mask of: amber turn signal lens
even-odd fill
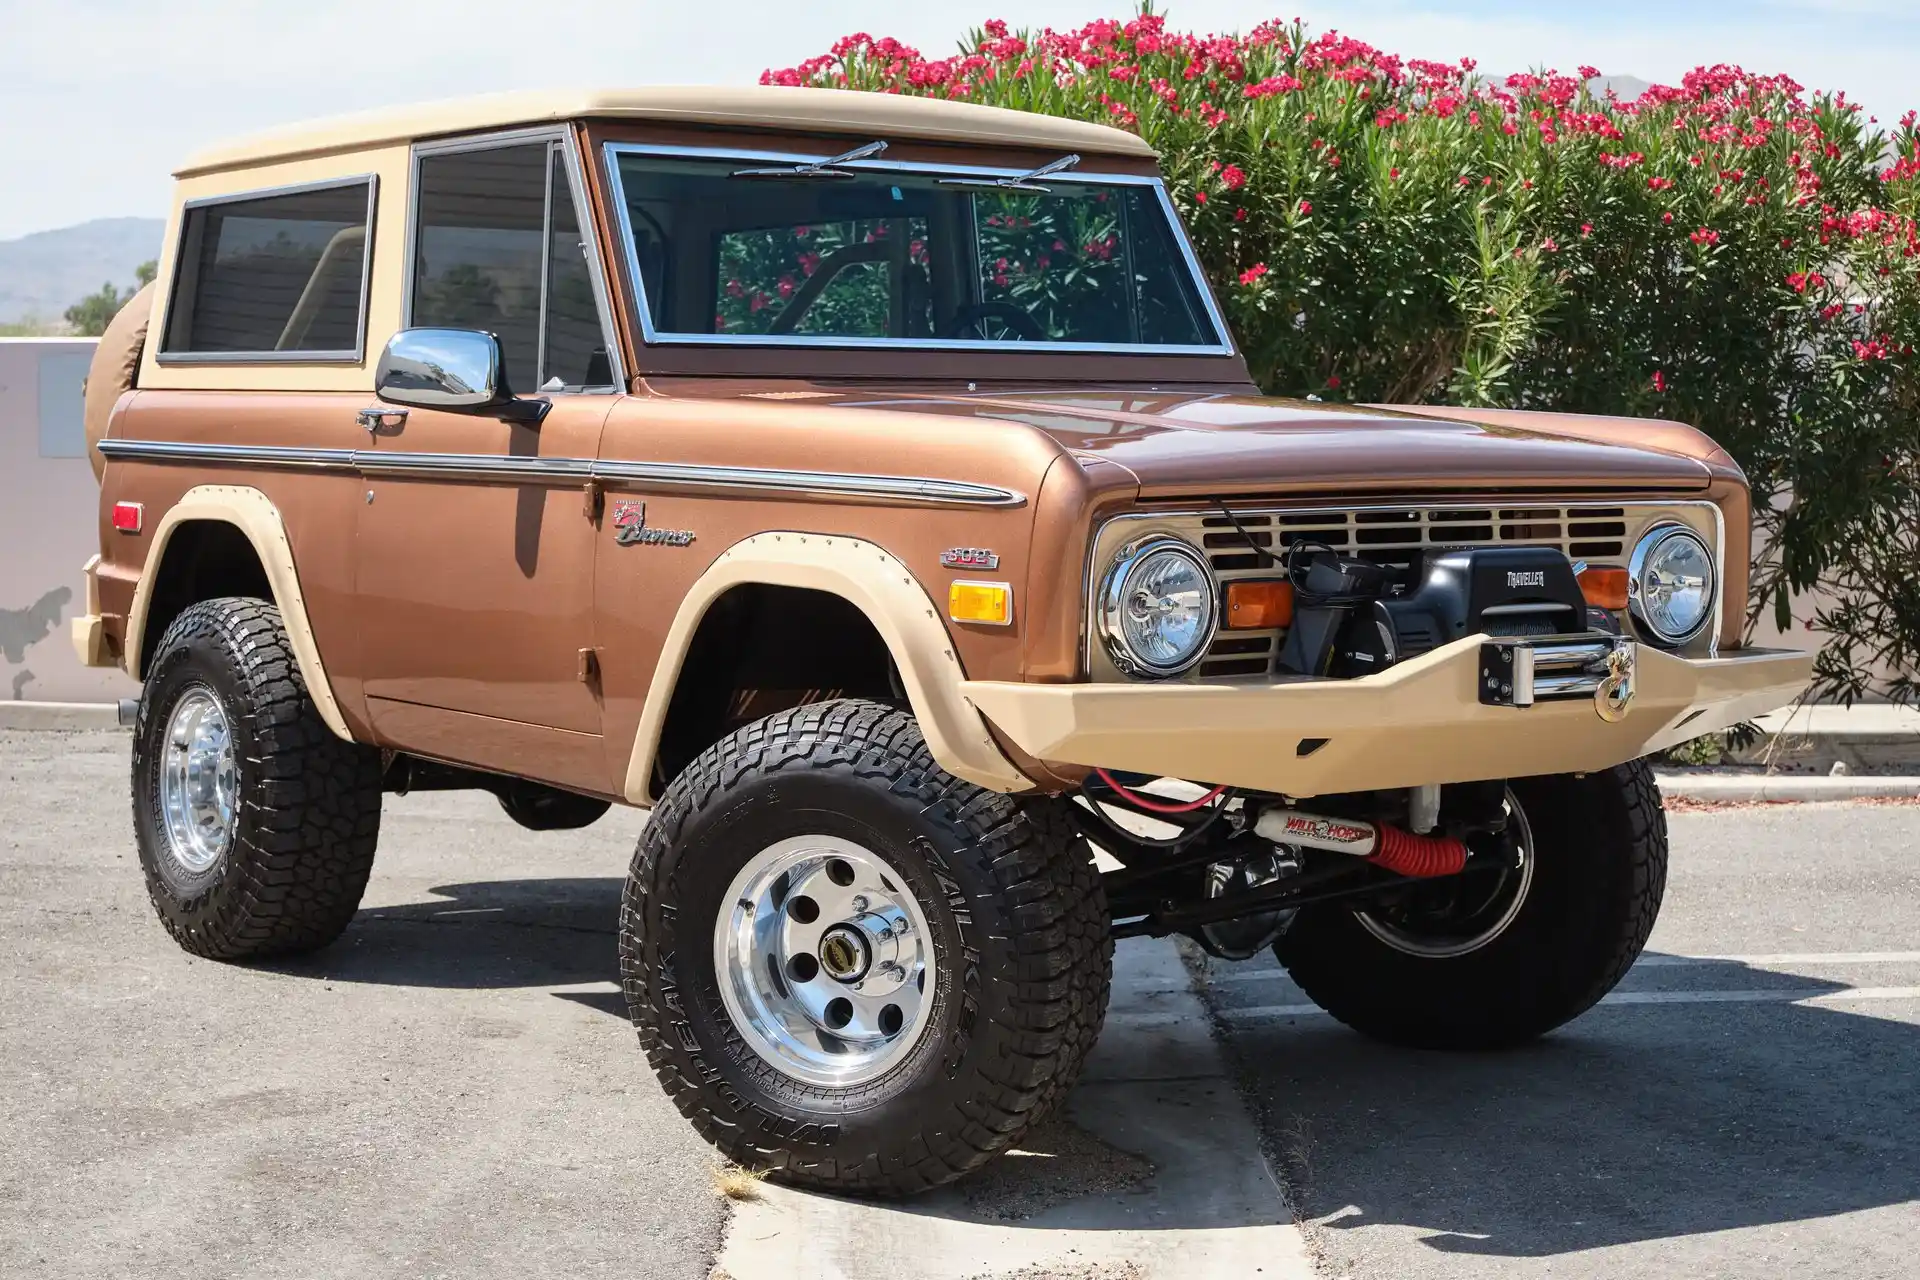
[[[949,602],[949,616],[953,621],[994,625],[1008,625],[1012,622],[1011,586],[1005,583],[956,580],[950,585]]]
[[[1229,630],[1273,629],[1290,626],[1293,616],[1293,588],[1288,582],[1275,580],[1242,580],[1228,583],[1226,594],[1225,628]]]
[[[1587,604],[1595,607],[1615,611],[1627,608],[1629,575],[1627,569],[1614,567],[1588,567],[1577,578]]]

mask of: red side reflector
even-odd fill
[[[1589,567],[1577,577],[1587,603],[1595,607],[1615,611],[1626,609],[1628,601],[1628,570],[1616,567]]]
[[[112,527],[117,531],[136,534],[142,531],[143,523],[143,504],[130,502],[115,502],[112,513]]]

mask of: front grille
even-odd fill
[[[1298,544],[1323,545],[1341,554],[1405,568],[1417,554],[1438,549],[1491,546],[1549,546],[1561,550],[1572,560],[1624,561],[1628,551],[1625,507],[1525,506],[1324,510],[1201,516],[1197,522],[1199,540],[1221,586],[1235,578],[1273,576],[1274,568],[1248,542],[1275,556]],[[1262,675],[1268,671],[1284,630],[1221,633],[1198,668],[1200,678]]]
[[[1101,533],[1095,564],[1106,564],[1121,544],[1149,532],[1171,532],[1203,550],[1224,593],[1225,584],[1237,578],[1273,577],[1277,570],[1248,544],[1276,557],[1300,543],[1319,544],[1343,554],[1404,568],[1420,553],[1441,549],[1504,546],[1547,546],[1562,551],[1571,560],[1623,567],[1637,538],[1656,519],[1679,520],[1696,528],[1715,546],[1716,526],[1708,504],[1614,505],[1579,503],[1531,503],[1510,505],[1393,506],[1353,508],[1234,509],[1231,521],[1218,510],[1125,518],[1111,522]],[[1269,673],[1285,631],[1222,631],[1189,678],[1211,679],[1261,676]],[[1097,644],[1089,659],[1101,662]]]

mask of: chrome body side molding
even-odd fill
[[[1026,504],[1026,495],[1001,487],[935,478],[612,460],[310,448],[106,438],[97,445],[106,459],[158,463],[192,463],[435,480],[511,483],[583,484],[592,481],[614,488],[707,491],[901,504],[1015,507]]]

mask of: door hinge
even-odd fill
[[[596,648],[582,648],[578,652],[577,679],[582,683],[595,688],[599,686],[601,670]]]
[[[596,526],[600,523],[605,507],[605,490],[601,481],[595,479],[587,481],[583,487],[583,515]]]

